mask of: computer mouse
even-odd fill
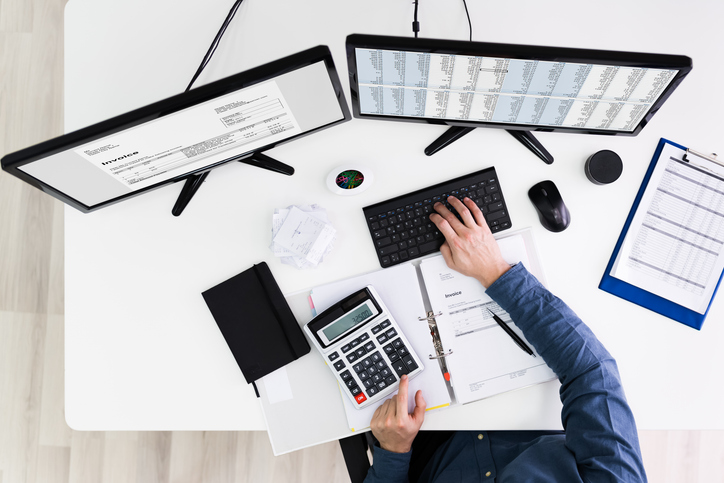
[[[529,190],[528,195],[532,203],[536,209],[541,223],[547,230],[554,232],[560,232],[566,229],[570,223],[570,213],[565,204],[556,185],[551,180],[546,180],[536,184]]]

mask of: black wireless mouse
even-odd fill
[[[553,181],[547,180],[536,184],[529,190],[528,195],[530,199],[537,211],[541,224],[548,230],[554,232],[560,232],[566,229],[570,223],[570,213],[562,199],[559,191]]]

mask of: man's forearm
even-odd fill
[[[600,476],[610,476],[611,467],[618,468],[623,474],[644,476],[634,418],[626,401],[615,361],[591,331],[566,304],[552,294],[524,269],[523,264],[518,264],[491,285],[487,293],[505,310],[561,381],[562,420],[566,435],[566,444],[574,454],[582,472]]]

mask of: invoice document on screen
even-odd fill
[[[683,160],[685,151],[670,144],[665,144],[611,271],[612,276],[701,314],[706,312],[724,267],[724,168],[702,159],[693,164]]]
[[[271,81],[240,90],[184,110],[84,145],[75,152],[129,189],[137,190],[225,159],[235,154],[241,154],[301,132],[300,128],[276,82]]]

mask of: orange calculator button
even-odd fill
[[[367,398],[366,397],[363,393],[359,392],[361,393],[357,395],[356,394],[355,399],[359,405],[360,404],[365,401],[366,401]]]

